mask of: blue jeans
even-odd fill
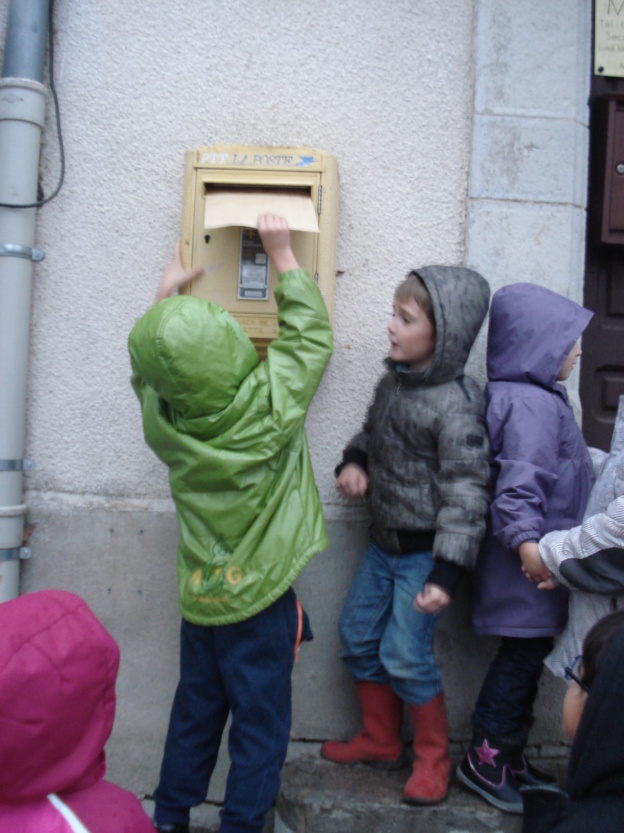
[[[410,705],[419,706],[428,702],[442,691],[442,683],[439,671],[432,649],[433,636],[440,614],[425,614],[414,610],[414,599],[422,590],[433,565],[433,555],[429,552],[397,555],[389,554],[371,541],[365,553],[345,602],[340,621],[340,631],[342,646],[341,656],[347,668],[357,681],[370,681],[380,684],[390,684],[398,696]]]
[[[289,590],[281,598],[256,616],[232,625],[205,627],[181,621],[180,679],[172,708],[159,785],[155,793],[155,820],[164,824],[188,824],[190,808],[199,804],[205,799],[229,711],[233,717],[227,746],[231,761],[220,828],[221,833],[261,833],[267,812],[277,796],[291,728],[291,675],[299,624],[297,602],[293,591]],[[307,617],[303,614],[303,639],[312,638]]]
[[[474,729],[487,737],[517,745],[524,746],[532,723],[533,705],[537,695],[539,679],[543,668],[543,661],[553,648],[553,637],[518,638],[514,637],[502,637],[498,653],[492,662],[484,680],[473,714],[472,721]]]

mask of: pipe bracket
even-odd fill
[[[22,503],[21,505],[9,506],[0,506],[0,518],[19,517],[26,514],[27,510],[27,505]]]
[[[0,472],[29,471],[35,469],[34,460],[27,458],[22,459],[0,459]]]
[[[17,244],[6,243],[4,244],[0,244],[0,257],[17,257],[35,261],[42,261],[45,256],[44,250],[40,248],[33,248]]]
[[[30,559],[32,555],[32,550],[27,547],[18,547],[20,548],[0,549],[0,563],[4,561],[13,561],[23,559]]]

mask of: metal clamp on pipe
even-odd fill
[[[7,244],[0,244],[0,257],[16,257],[34,261],[42,261],[45,256],[44,250],[39,248],[33,248],[17,244],[5,243]]]
[[[5,472],[26,471],[34,470],[35,465],[33,460],[28,458],[22,459],[0,459],[0,472],[7,471]]]
[[[19,547],[21,548],[0,549],[0,562],[7,561],[14,561],[22,559],[29,559],[32,555],[31,549],[27,547]]]
[[[21,505],[7,506],[0,506],[0,518],[19,517],[26,514],[27,510],[27,504],[19,504]]]

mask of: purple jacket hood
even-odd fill
[[[516,283],[502,288],[494,294],[491,305],[487,354],[487,368],[489,381],[506,381],[534,383],[547,388],[554,388],[558,374],[568,354],[590,321],[593,314],[569,299],[538,285],[527,283]]]

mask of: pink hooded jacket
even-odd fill
[[[81,598],[65,591],[51,590],[29,594],[0,604],[0,833],[154,833],[154,828],[134,795],[102,779],[105,773],[104,746],[112,731],[115,709],[115,684],[119,662],[119,647]]]

